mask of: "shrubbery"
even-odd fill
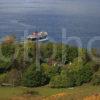
[[[95,85],[100,85],[100,70],[93,75],[92,84]]]
[[[43,86],[43,85],[47,84],[47,77],[46,76],[41,70],[39,71],[36,70],[36,66],[34,64],[30,66],[26,72],[25,72],[23,76],[22,83],[24,86],[33,87]]]
[[[0,75],[0,84],[1,84],[7,81],[7,73],[4,73]]]
[[[14,69],[11,70],[11,71],[4,73],[0,75],[0,82],[1,86],[3,83],[13,85],[11,86],[16,86],[20,85],[21,78],[21,74],[18,70]]]
[[[5,57],[11,59],[7,62],[3,61],[2,56],[0,56],[0,83],[6,83],[14,85],[21,85],[31,87],[35,87],[42,86],[48,84],[50,84],[50,87],[55,88],[72,87],[82,85],[82,84],[90,82],[92,79],[93,84],[98,84],[100,83],[100,79],[99,75],[100,71],[98,72],[97,72],[99,68],[97,65],[90,60],[85,49],[80,49],[79,53],[80,53],[78,58],[78,48],[70,46],[64,44],[50,43],[46,43],[40,44],[40,53],[39,57],[40,61],[40,67],[41,67],[39,71],[36,70],[36,64],[35,66],[36,56],[36,43],[30,42],[24,43],[26,44],[20,43],[10,42],[8,43],[4,42],[4,43],[0,45],[2,52]],[[53,54],[53,48],[54,44],[57,50],[54,51],[56,51],[54,55]],[[16,51],[17,54],[14,55],[15,50],[15,46],[17,48]],[[63,62],[62,59],[62,50],[63,51],[64,55],[63,53]],[[62,45],[64,48],[64,52],[62,49]],[[93,80],[92,78],[93,75]]]
[[[60,75],[55,75],[57,76],[52,77],[50,83],[50,87],[55,88],[63,88],[67,87],[67,82],[66,77],[64,77]]]
[[[71,69],[73,70],[70,69],[62,70],[61,74],[53,77],[51,78],[50,85],[52,87],[60,87],[58,88],[63,87],[72,87],[82,85],[84,83],[90,82],[90,81],[92,78],[93,73],[92,66],[91,66],[88,64],[82,66],[81,64],[80,69],[76,70]]]
[[[93,73],[92,66],[91,66],[88,64],[84,65],[83,65],[81,69],[77,72],[77,76],[76,85],[83,85],[81,84],[85,83],[89,82],[92,78]]]

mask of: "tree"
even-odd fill
[[[15,43],[16,37],[13,35],[8,35],[10,36],[6,36],[4,39],[3,43],[8,44],[10,44]]]

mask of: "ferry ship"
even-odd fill
[[[48,37],[48,33],[46,32],[34,32],[26,38],[29,40],[34,41],[36,41],[37,40],[41,42],[43,41],[47,41],[48,40],[47,35]]]

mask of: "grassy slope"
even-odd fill
[[[53,89],[45,87],[43,88],[35,88],[34,90],[38,92],[40,95],[45,96],[49,96],[54,95],[60,93],[64,93],[68,94],[65,98],[67,99],[68,97],[68,100],[77,100],[77,98],[80,100],[85,97],[93,94],[100,93],[100,86],[86,85],[88,84],[81,86],[73,88],[65,89]]]
[[[100,86],[85,85],[77,87],[76,87],[73,89],[53,89],[46,87],[32,88],[33,89],[28,88],[18,87],[13,88],[9,87],[5,88],[4,87],[0,87],[0,100],[6,100],[12,97],[20,95],[23,95],[24,92],[28,90],[32,90],[36,92],[38,96],[49,96],[64,92],[67,94],[70,94],[69,97],[74,98],[80,98],[80,99],[85,96],[94,94],[99,93],[100,93]]]
[[[14,87],[16,88],[10,87],[0,87],[0,100],[7,100],[12,97],[18,95],[22,95],[26,89],[21,87]]]

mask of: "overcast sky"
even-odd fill
[[[18,13],[29,12],[31,11],[35,13],[40,13],[40,12],[44,13],[48,13],[51,12],[49,13],[65,14],[69,13],[70,14],[87,14],[98,15],[99,17],[100,13],[100,0],[0,0],[0,14],[1,12],[6,13],[6,12],[9,13]]]

